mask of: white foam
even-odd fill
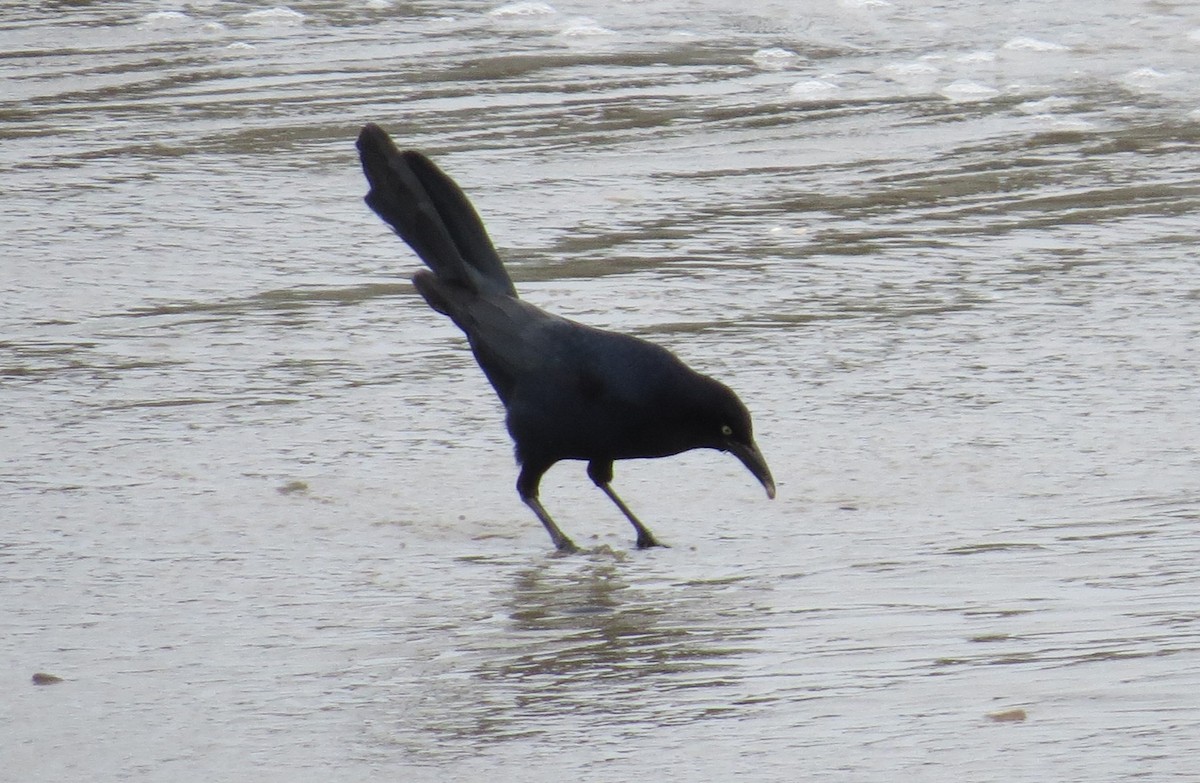
[[[304,14],[286,6],[278,6],[271,8],[248,12],[242,15],[242,20],[253,24],[270,25],[295,25],[302,24],[307,18]]]
[[[1073,99],[1060,96],[1049,96],[1042,99],[1023,102],[1016,107],[1021,112],[1033,115],[1047,115],[1072,108],[1076,103]]]
[[[882,66],[876,70],[877,74],[884,78],[897,82],[906,84],[926,82],[931,80],[940,73],[941,69],[930,60],[923,59],[915,61],[902,63],[892,63]]]
[[[1066,116],[1054,114],[1040,114],[1033,116],[1029,119],[1038,126],[1037,130],[1045,132],[1068,133],[1086,133],[1095,131],[1099,128],[1095,123],[1076,116]]]
[[[778,237],[785,238],[789,236],[794,237],[802,237],[807,236],[809,232],[809,228],[804,226],[790,226],[772,225],[765,228],[766,232],[774,237]]]
[[[1140,81],[1155,82],[1159,80],[1170,78],[1169,74],[1160,71],[1152,67],[1142,67],[1129,72],[1123,78],[1130,81]]]
[[[595,20],[585,17],[580,17],[572,20],[560,31],[559,35],[570,38],[596,38],[617,35],[616,31],[599,25]]]
[[[507,4],[489,11],[487,15],[494,18],[515,18],[542,17],[555,15],[557,12],[553,7],[546,3],[529,0],[520,0],[522,1]]]
[[[838,4],[844,8],[855,10],[880,10],[893,8],[894,4],[885,0],[839,0]]]
[[[1143,67],[1131,71],[1120,77],[1120,82],[1129,89],[1136,91],[1155,91],[1164,89],[1168,87],[1167,83],[1174,80],[1174,75],[1160,71],[1152,67]]]
[[[954,61],[961,64],[971,64],[990,63],[995,62],[996,56],[995,52],[985,51],[976,51],[960,54],[955,57]]]
[[[775,47],[758,49],[751,55],[751,59],[757,67],[767,70],[785,70],[804,58],[796,52],[786,49]]]
[[[942,87],[939,94],[951,101],[958,102],[976,102],[988,100],[1000,94],[999,90],[991,86],[967,80],[958,80]]]
[[[177,11],[156,11],[145,15],[141,17],[138,24],[140,28],[156,29],[184,27],[195,21],[185,13]]]
[[[793,99],[801,101],[820,101],[829,99],[839,91],[838,85],[825,79],[813,78],[803,80],[796,83],[789,89],[789,94]]]
[[[1016,37],[1006,42],[1002,47],[1007,50],[1019,50],[1045,52],[1052,51],[1065,51],[1069,48],[1061,44],[1031,37]]]

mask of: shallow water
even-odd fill
[[[1200,746],[1200,458],[1200,284],[1197,275],[1200,8],[1174,2],[927,4],[873,1],[744,4],[662,3],[177,3],[61,3],[0,11],[0,505],[0,778],[16,780],[626,780],[635,775],[677,780],[1191,780]],[[544,503],[589,554],[561,559],[513,490],[516,473],[498,405],[454,328],[425,307],[406,280],[418,263],[366,208],[352,140],[368,119],[433,155],[473,196],[527,299],[578,319],[657,340],[736,388],[749,406],[780,489],[773,503],[734,459],[709,453],[618,465],[615,487],[672,549],[636,552],[629,527],[574,463],[556,466],[543,485]]]

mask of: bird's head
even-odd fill
[[[754,440],[750,413],[734,392],[726,386],[712,379],[705,379],[711,383],[704,416],[700,417],[701,424],[705,429],[706,446],[731,453],[738,458],[763,486],[769,498],[774,499],[776,492],[775,484],[769,468]]]

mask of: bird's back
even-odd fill
[[[421,293],[438,309],[451,317],[466,335],[477,360],[506,407],[508,427],[522,457],[536,451],[550,459],[575,458],[583,459],[663,456],[696,446],[688,439],[662,434],[681,431],[675,421],[688,416],[694,400],[719,383],[692,370],[666,349],[635,337],[583,325],[544,311],[526,301],[500,294],[477,294],[459,287],[445,285],[430,273],[422,272],[414,278]]]
[[[507,364],[501,368],[513,383],[506,400],[508,426],[522,458],[606,460],[665,456],[698,446],[694,432],[695,411],[702,409],[711,387],[720,385],[686,366],[666,349],[631,336],[602,330],[543,313],[524,333],[527,341],[520,356],[531,363],[517,371]],[[494,334],[472,341],[492,346]],[[502,346],[497,346],[502,357],[511,354]]]

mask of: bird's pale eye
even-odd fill
[[[733,429],[728,425],[721,425],[721,433],[727,437],[733,435]]]

